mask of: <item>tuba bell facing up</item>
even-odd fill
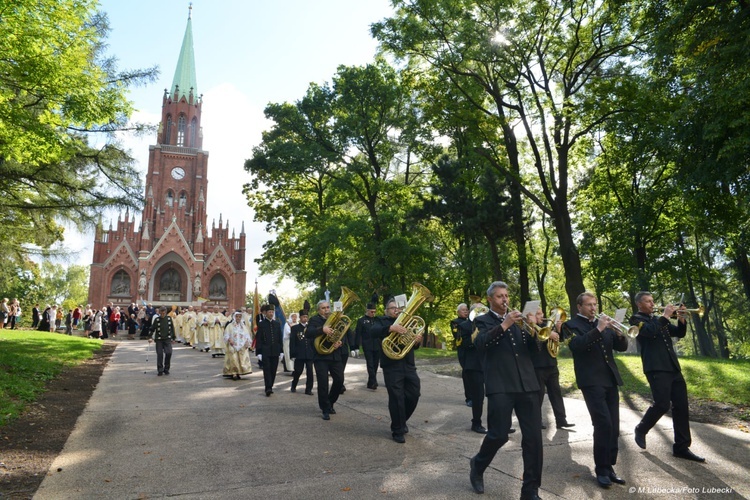
[[[394,323],[402,326],[409,331],[404,334],[400,334],[393,332],[382,341],[382,349],[386,356],[394,360],[399,360],[404,358],[413,347],[416,342],[416,338],[422,334],[426,326],[424,321],[421,317],[414,315],[423,302],[431,302],[435,299],[429,289],[418,283],[414,283],[412,294],[403,310],[397,318]]]
[[[564,322],[567,318],[567,315],[564,309],[560,307],[554,307],[550,312],[548,320],[550,328],[554,331],[555,325],[558,321]],[[559,340],[555,341],[550,338],[547,342],[547,350],[551,357],[556,358],[559,352],[560,345]]]
[[[342,341],[351,324],[351,320],[348,316],[344,315],[344,311],[352,304],[360,300],[358,296],[352,291],[346,287],[342,287],[342,292],[340,300],[342,304],[341,310],[332,312],[328,317],[323,325],[333,329],[334,333],[330,335],[321,335],[315,338],[314,342],[314,346],[317,352],[322,355],[327,355],[333,353],[335,344]]]

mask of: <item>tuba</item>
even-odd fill
[[[400,334],[393,332],[382,341],[382,349],[385,355],[391,359],[396,360],[403,359],[413,347],[416,342],[416,338],[422,334],[426,326],[424,320],[420,317],[414,314],[424,301],[432,302],[434,298],[430,290],[418,283],[414,283],[412,294],[403,310],[397,318],[394,323],[402,326],[409,331],[404,334]]]
[[[346,287],[342,287],[342,292],[340,300],[342,307],[340,311],[335,311],[330,314],[323,326],[332,328],[335,332],[330,335],[321,335],[315,338],[314,342],[314,346],[317,352],[322,355],[327,355],[333,353],[335,344],[342,341],[351,324],[351,319],[342,312],[353,303],[360,300],[358,296],[352,291]]]
[[[565,310],[560,307],[554,307],[550,312],[548,320],[550,325],[550,328],[553,329],[558,321],[564,322],[567,317]],[[558,354],[559,350],[559,340],[555,341],[551,339],[548,339],[547,344],[547,350],[551,357],[556,358]]]
[[[472,302],[470,307],[469,320],[473,322],[476,317],[485,314],[489,312],[489,308],[481,302],[481,297],[474,295],[470,295],[469,297]]]

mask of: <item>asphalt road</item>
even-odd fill
[[[350,359],[346,372],[346,392],[339,400],[330,421],[322,421],[315,396],[289,392],[291,377],[280,371],[272,397],[264,397],[262,373],[258,368],[244,380],[234,381],[221,377],[222,359],[179,345],[175,346],[170,376],[157,377],[153,349],[146,365],[146,341],[120,341],[87,407],[34,498],[38,500],[83,499],[216,499],[282,498],[287,499],[457,499],[480,498],[472,490],[468,478],[469,458],[477,452],[483,436],[470,431],[471,410],[464,405],[461,379],[437,375],[421,367],[422,397],[410,422],[406,445],[393,442],[390,435],[386,393],[380,373],[378,391],[366,390],[364,359]],[[565,399],[568,420],[576,423],[572,431],[556,430],[550,407],[544,399],[544,420],[552,425],[544,431],[544,464],[541,497],[572,499],[750,498],[750,434],[706,424],[692,423],[693,451],[708,458],[704,465],[671,456],[672,421],[665,416],[648,436],[648,450],[640,450],[633,441],[633,429],[641,415],[621,405],[620,455],[616,470],[628,483],[602,490],[593,476],[592,426],[583,400]],[[486,498],[519,498],[521,483],[521,435],[517,431],[499,453],[485,475]]]

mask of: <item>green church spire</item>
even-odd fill
[[[197,100],[198,94],[193,44],[192,27],[191,23],[192,13],[192,2],[189,8],[189,15],[180,53],[171,88],[172,100],[179,100],[180,96],[189,96],[191,89]]]

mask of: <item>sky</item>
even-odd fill
[[[251,180],[243,166],[261,140],[262,131],[270,128],[271,123],[264,118],[263,110],[270,102],[293,102],[303,97],[310,83],[330,82],[339,65],[365,65],[373,60],[377,47],[369,32],[370,25],[391,15],[392,9],[388,0],[193,0],[192,25],[198,93],[203,95],[203,149],[209,152],[207,205],[209,226],[221,216],[238,235],[243,221],[247,237],[246,269],[248,291],[252,290],[257,278],[259,292],[264,295],[271,289],[290,298],[298,295],[295,283],[272,276],[260,276],[255,260],[261,256],[263,244],[271,238],[262,224],[253,222],[254,215],[242,193],[242,185]],[[133,90],[128,94],[136,109],[133,120],[156,124],[160,120],[163,91],[171,86],[189,12],[187,0],[100,0],[100,9],[108,14],[111,31],[108,38],[108,54],[117,57],[120,70],[159,66],[160,74],[156,82]],[[76,253],[79,264],[90,265],[93,255],[93,233],[79,234],[71,230],[66,233],[66,248]],[[155,144],[155,135],[141,139],[125,138],[124,143],[131,152],[144,176],[147,170],[148,146]],[[112,213],[103,222],[116,226],[117,213]]]

